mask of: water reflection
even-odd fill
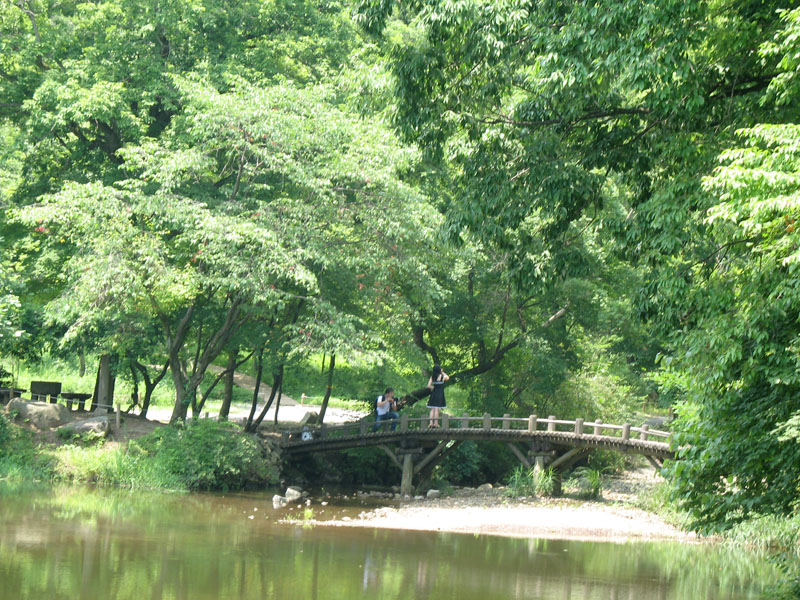
[[[279,525],[276,519],[299,511],[274,511],[269,494],[223,496],[146,494],[66,488],[53,491],[23,492],[0,496],[0,599],[191,599],[308,598],[313,600],[346,599],[505,599],[658,600],[762,598],[761,587],[776,575],[763,559],[725,548],[660,542],[622,544],[526,539],[416,532]]]

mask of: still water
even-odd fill
[[[463,600],[526,599],[539,600],[700,600],[768,598],[763,587],[777,577],[768,561],[748,553],[717,546],[661,542],[613,543],[515,539],[487,536],[327,527],[277,522],[287,516],[302,516],[302,509],[272,509],[271,493],[224,495],[198,494],[178,495],[67,488],[32,491],[0,490],[0,600],[113,600],[298,599],[307,600],[454,599]],[[356,515],[364,507],[312,505],[317,519]]]

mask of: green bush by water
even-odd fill
[[[12,425],[4,414],[0,413],[0,480],[15,482],[49,480],[52,476],[52,466],[48,458],[37,453],[32,436],[29,432]]]
[[[508,495],[513,497],[524,496],[553,496],[556,489],[556,472],[551,468],[539,471],[532,468],[526,468],[520,465],[512,473],[508,480]]]
[[[178,478],[186,489],[220,490],[239,489],[252,485],[263,485],[276,482],[278,473],[265,462],[263,448],[255,436],[244,434],[238,426],[232,423],[209,420],[200,420],[186,425],[163,427],[131,444],[167,472]]]

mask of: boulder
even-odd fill
[[[476,491],[480,493],[487,493],[491,491],[492,491],[493,487],[491,483],[486,483],[477,487]]]
[[[429,489],[427,493],[427,498],[432,499],[438,498],[442,495],[441,494],[440,490],[436,489]]]
[[[285,497],[288,502],[293,502],[299,500],[302,496],[302,492],[299,488],[295,487],[288,487],[285,493]]]
[[[287,506],[287,500],[284,496],[274,495],[272,499],[274,509],[275,508],[282,508]]]
[[[319,414],[316,412],[306,412],[300,420],[298,425],[302,426],[313,425],[318,424],[319,420]]]
[[[60,404],[52,404],[44,402],[36,402],[26,401],[19,398],[14,398],[8,404],[5,410],[9,413],[16,412],[19,418],[26,420],[32,425],[38,429],[45,430],[61,425],[69,421],[69,412],[66,407]]]
[[[57,431],[73,435],[93,434],[103,436],[108,434],[110,426],[109,420],[107,416],[100,416],[65,424],[59,427]]]

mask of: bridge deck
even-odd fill
[[[409,419],[406,414],[400,418],[396,431],[390,431],[388,422],[383,422],[379,431],[372,432],[373,422],[364,421],[334,426],[324,426],[284,432],[282,446],[287,454],[334,451],[348,448],[396,443],[401,444],[458,440],[546,443],[555,447],[605,449],[645,455],[662,460],[674,458],[669,442],[670,432],[649,429],[647,425],[636,427],[626,424],[621,425],[607,424],[597,421],[588,423],[581,419],[561,420],[551,417],[540,419],[534,415],[527,418],[493,417],[487,414],[479,417],[443,415],[441,428],[427,428],[428,418]]]

